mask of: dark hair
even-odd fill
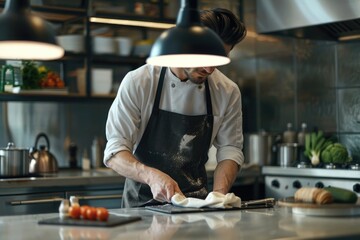
[[[246,29],[244,24],[229,10],[221,8],[217,8],[209,10],[204,10],[200,11],[200,17],[202,24],[211,29],[216,33],[217,33],[224,43],[233,47],[242,40],[243,40],[246,35]]]

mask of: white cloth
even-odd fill
[[[135,70],[130,72],[126,75],[121,83],[116,97],[110,108],[106,125],[106,131],[107,143],[104,155],[104,164],[111,158],[111,156],[122,150],[127,150],[134,152],[144,132],[151,114],[156,93],[161,68],[156,66],[145,65]],[[217,162],[226,159],[230,159],[242,165],[244,161],[244,157],[241,150],[243,145],[242,116],[241,96],[240,91],[237,85],[223,74],[219,70],[215,69],[208,79],[212,103],[212,107],[214,118],[213,132],[211,141],[217,149]],[[170,69],[167,69],[160,102],[160,109],[187,115],[201,115],[206,113],[205,94],[205,84],[195,84],[190,81],[182,82],[172,73]]]
[[[172,204],[176,206],[185,207],[190,207],[199,208],[203,207],[216,208],[224,208],[241,207],[241,199],[234,194],[232,193],[228,193],[225,195],[221,193],[217,192],[210,192],[206,198],[207,199],[201,199],[189,197],[187,198],[184,196],[180,194],[176,193],[171,199]]]

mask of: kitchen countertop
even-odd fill
[[[266,209],[226,211],[168,215],[150,211],[143,208],[111,209],[109,214],[131,216],[140,216],[142,220],[115,227],[106,228],[102,227],[57,226],[49,225],[38,225],[39,220],[55,217],[59,214],[46,214],[0,217],[1,240],[14,239],[45,239],[49,240],[58,239],[64,240],[83,239],[97,239],[101,240],[120,239],[155,239],[159,240],[166,239],[249,239],[253,240],[262,239],[359,239],[360,235],[359,221],[360,217],[314,217],[292,214],[289,209],[276,206],[274,209]]]
[[[7,188],[34,187],[62,186],[90,185],[97,185],[113,183],[124,183],[125,178],[121,176],[112,170],[103,168],[105,169],[97,169],[86,171],[79,170],[61,169],[56,173],[49,173],[41,174],[41,176],[0,179],[0,188]]]
[[[40,187],[73,186],[94,185],[115,184],[124,184],[125,178],[121,176],[111,169],[105,168],[101,168],[99,169],[94,169],[86,171],[65,169],[60,169],[58,173],[51,173],[43,174],[40,176],[30,177],[12,178],[8,178],[0,179],[0,189],[35,187]],[[256,178],[261,176],[261,169],[257,166],[247,166],[246,168],[239,172],[237,180],[240,184],[242,179]],[[207,171],[209,179],[212,179],[214,171],[210,169]]]

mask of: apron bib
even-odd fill
[[[157,89],[153,110],[146,128],[134,155],[142,163],[148,166],[158,169],[172,177],[178,184],[181,190],[187,197],[206,198],[208,193],[207,184],[207,177],[205,165],[208,159],[208,151],[210,146],[213,124],[212,107],[208,83],[206,80],[205,84],[207,111],[207,115],[192,116],[184,115],[159,109],[159,106],[166,68],[162,68]],[[137,207],[146,205],[153,197],[149,186],[127,178],[125,182],[122,207]]]

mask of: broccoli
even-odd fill
[[[346,147],[343,145],[339,143],[334,143],[329,145],[321,152],[321,158],[322,162],[327,163],[339,164],[343,164],[352,160],[350,158]]]

